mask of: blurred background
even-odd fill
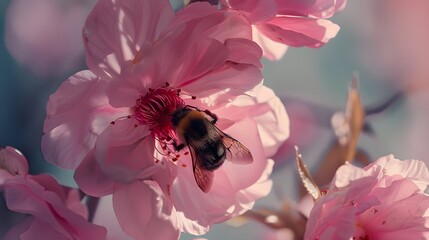
[[[406,2],[399,0],[362,0],[348,2],[345,9],[330,19],[342,27],[337,37],[320,49],[290,48],[282,60],[274,62],[263,59],[265,84],[273,89],[284,102],[291,121],[291,136],[284,146],[274,158],[276,162],[273,175],[274,187],[270,196],[256,203],[256,209],[268,208],[276,210],[280,208],[284,199],[299,201],[297,176],[295,166],[293,145],[299,145],[304,160],[311,170],[315,171],[336,140],[331,124],[331,117],[336,112],[345,110],[348,90],[354,73],[360,75],[359,88],[362,104],[367,113],[364,129],[356,147],[372,161],[389,153],[400,159],[418,159],[428,163],[429,144],[429,27],[429,0],[411,0]],[[44,160],[40,150],[40,143],[47,99],[67,77],[80,70],[86,69],[81,34],[81,30],[87,15],[96,0],[0,0],[0,146],[12,146],[22,151],[30,162],[30,172],[34,174],[47,172],[55,175],[61,183],[75,187],[71,173],[49,165]],[[209,239],[288,239],[291,233],[286,230],[273,230],[252,220],[237,219],[227,223],[216,225],[211,232],[203,237]],[[184,234],[181,239],[192,239],[192,236]],[[177,6],[177,1],[171,1]]]

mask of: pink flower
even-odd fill
[[[324,18],[331,17],[338,11],[344,8],[346,1],[342,0],[338,1],[334,0],[256,0],[245,1],[235,0],[220,0],[222,6],[229,8],[235,9],[245,16],[252,25],[253,33],[253,40],[259,44],[263,50],[264,56],[271,60],[277,60],[281,58],[287,50],[287,46],[298,47],[306,46],[314,48],[322,46],[330,40],[335,37],[339,30],[339,26]]]
[[[84,40],[89,71],[82,71],[69,78],[50,98],[47,107],[48,116],[45,122],[42,149],[47,160],[61,167],[76,170],[75,179],[83,191],[94,196],[104,196],[112,194],[112,204],[119,223],[124,232],[136,239],[176,239],[181,231],[197,234],[205,233],[213,223],[222,222],[251,208],[255,200],[268,194],[272,184],[268,179],[273,164],[266,160],[275,153],[288,134],[288,118],[282,103],[271,90],[261,85],[262,81],[260,58],[262,54],[260,49],[251,39],[251,28],[246,19],[235,11],[221,10],[206,3],[194,3],[175,14],[167,1],[134,0],[126,1],[100,0],[90,14],[84,28]],[[177,151],[173,145],[183,143],[172,123],[172,115],[178,109],[195,107],[208,114],[216,114],[219,118],[215,126],[235,138],[252,151],[253,163],[245,165],[233,164],[227,161],[214,172],[213,184],[206,194],[196,185],[189,148]]]
[[[305,234],[305,239],[328,239],[332,240],[349,239],[427,239],[429,235],[429,196],[424,192],[429,183],[429,171],[422,161],[408,160],[403,161],[395,159],[391,154],[377,160],[363,169],[348,164],[339,168],[327,194],[317,199],[310,215]]]
[[[22,64],[36,74],[43,77],[59,74],[77,67],[82,61],[84,52],[81,42],[81,28],[91,8],[94,4],[94,0],[77,1],[69,0],[40,0],[36,2],[32,1],[18,0],[12,0],[8,9],[6,17],[5,30],[5,42],[9,51],[16,61]]]
[[[88,214],[85,206],[80,201],[79,191],[60,186],[52,176],[43,174],[34,176],[28,175],[28,165],[26,159],[16,149],[9,147],[0,150],[0,189],[4,191],[4,197],[8,208],[12,211],[27,215],[22,221],[7,232],[3,239],[7,240],[11,239],[33,240],[37,236],[43,236],[43,239],[106,239],[106,228],[89,223],[86,219]],[[1,219],[6,220],[5,215]]]

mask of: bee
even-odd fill
[[[249,150],[237,140],[217,128],[215,124],[218,119],[216,115],[208,110],[201,110],[192,106],[187,105],[176,110],[172,115],[171,122],[176,131],[178,137],[181,142],[180,145],[173,141],[173,146],[177,152],[187,146],[191,154],[194,177],[198,186],[203,192],[207,193],[210,189],[212,185],[214,177],[214,170],[218,169],[227,160],[237,164],[249,164],[253,162],[253,157]],[[212,120],[208,119],[209,116]]]

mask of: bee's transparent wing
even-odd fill
[[[200,166],[203,161],[202,156],[196,152],[195,148],[192,144],[192,142],[188,141],[187,144],[191,154],[193,169],[194,178],[195,178],[197,184],[202,191],[206,193],[210,190],[213,182],[214,177],[214,173],[211,171],[204,169]]]
[[[224,146],[227,151],[226,155],[226,159],[234,163],[239,164],[251,164],[253,161],[253,157],[251,153],[247,147],[246,147],[237,140],[222,131],[216,127],[217,126],[212,125],[217,133],[219,135]]]

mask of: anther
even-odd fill
[[[168,87],[171,85],[167,82],[165,82],[165,86]]]
[[[111,121],[110,124],[113,125],[115,124],[115,121]]]
[[[191,96],[191,99],[195,100],[197,97],[195,96]]]

